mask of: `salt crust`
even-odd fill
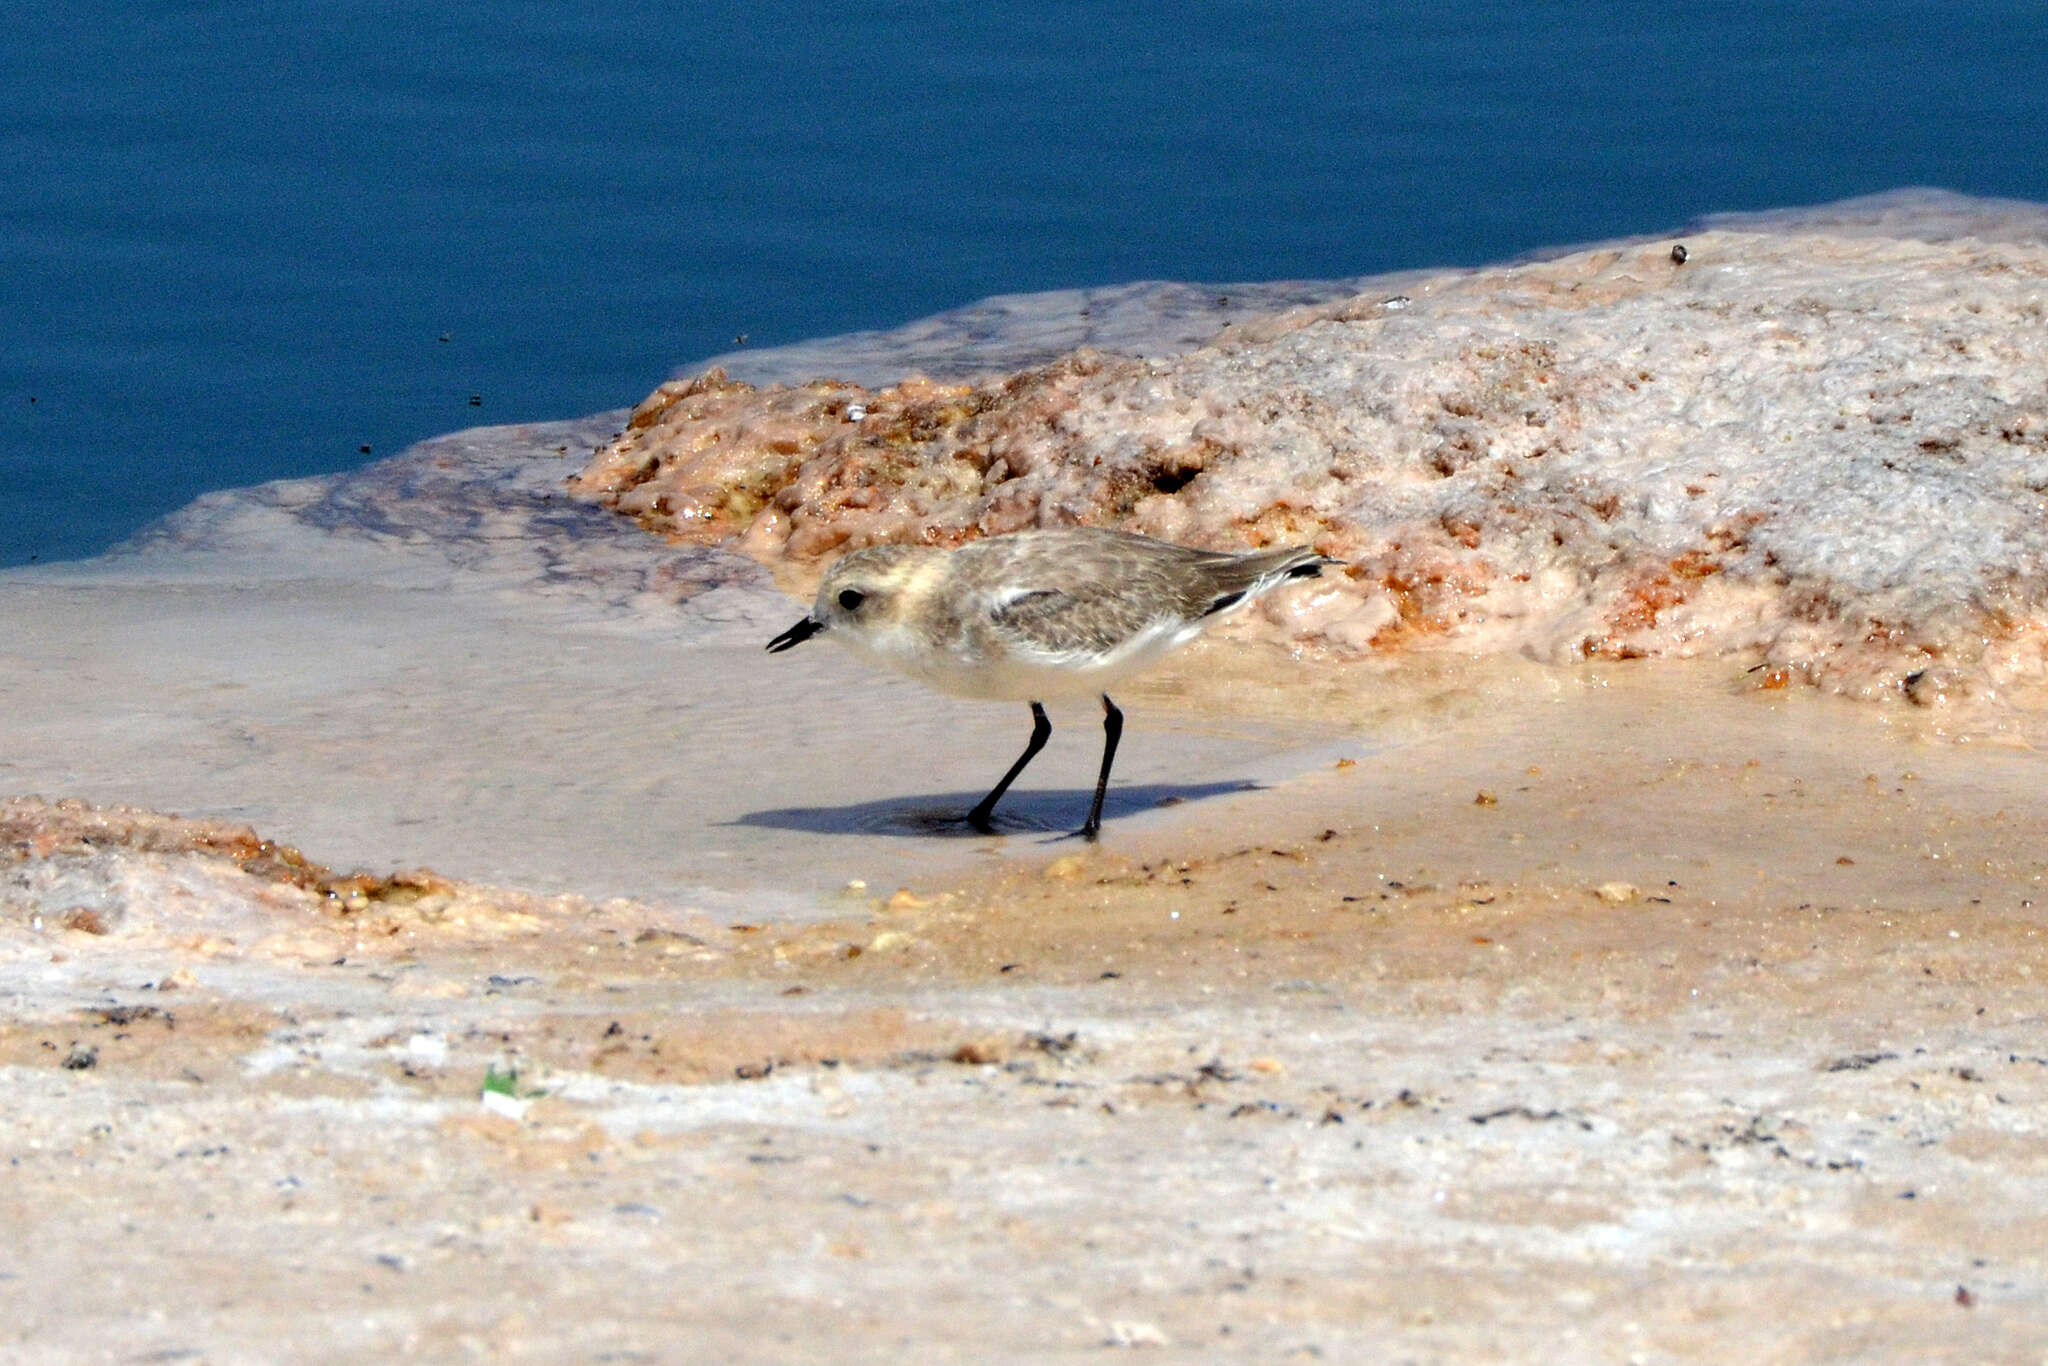
[[[261,837],[247,825],[191,819],[125,806],[101,806],[70,799],[49,802],[33,796],[0,799],[0,926],[14,923],[45,934],[127,941],[163,939],[210,954],[304,952],[303,928],[322,923],[384,936],[431,926],[469,934],[523,934],[551,922],[594,923],[593,917],[656,923],[676,939],[704,946],[728,937],[707,918],[693,913],[653,915],[636,903],[618,898],[598,907],[580,895],[547,896],[449,879],[422,868],[385,875],[337,872],[307,859],[299,850]]]
[[[1233,324],[1203,348],[1152,359],[1087,350],[973,386],[912,379],[882,390],[835,380],[756,389],[713,371],[657,389],[572,486],[676,541],[732,544],[796,579],[845,550],[896,539],[948,543],[1035,526],[1112,525],[1186,542],[1230,546],[1307,541],[1352,563],[1345,578],[1267,609],[1265,629],[1293,646],[1343,656],[1415,648],[1521,652],[1541,660],[1737,654],[1767,687],[1799,678],[1861,697],[2022,702],[2048,679],[2043,630],[2048,591],[2048,259],[2039,210],[1927,194],[1877,200],[1685,235],[1682,263],[1670,237],[1474,271],[1446,271]]]

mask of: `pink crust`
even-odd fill
[[[945,545],[1034,526],[1103,525],[1218,548],[1309,542],[1351,568],[1265,606],[1262,628],[1292,646],[1347,656],[1399,648],[1522,651],[1548,660],[1742,654],[1766,687],[1799,678],[1854,695],[1932,702],[2029,690],[2048,679],[2042,632],[2048,580],[2048,250],[2034,244],[1712,232],[1690,236],[1684,265],[1663,244],[1589,250],[1548,262],[1428,276],[1395,300],[1374,294],[1255,319],[1182,356],[1146,361],[1088,350],[975,387],[911,380],[878,391],[831,381],[758,390],[714,372],[661,386],[572,484],[581,492],[676,540],[721,542],[801,575],[849,548],[907,539]]]

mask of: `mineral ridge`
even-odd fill
[[[2024,232],[1896,237],[1880,215],[1869,221],[1705,230],[1676,239],[1596,247],[1542,261],[1407,277],[1396,294],[1378,290],[1243,320],[1184,354],[1148,359],[1084,349],[1002,377],[954,385],[914,377],[880,390],[833,380],[755,388],[715,370],[661,385],[571,484],[673,541],[731,544],[797,578],[845,550],[892,540],[950,543],[1037,526],[1104,525],[1217,548],[1308,541],[1351,565],[1325,587],[1267,607],[1263,629],[1295,647],[1346,657],[1399,649],[1520,652],[1541,660],[1732,655],[1767,687],[1801,679],[1844,693],[1917,702],[2024,700],[2048,679],[2048,244]]]

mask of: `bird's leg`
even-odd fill
[[[1079,834],[1085,839],[1093,841],[1099,837],[1101,812],[1114,758],[1122,730],[1123,715],[1105,692],[1101,698],[1105,713],[1104,721],[1105,743],[1102,762],[1088,818]]]
[[[1047,742],[1052,728],[1041,703],[1033,701],[1030,705],[1034,720],[1032,733],[1024,751],[998,783],[966,816],[967,823],[983,833],[993,833],[992,817],[995,806],[1016,779]]]

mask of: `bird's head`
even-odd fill
[[[897,625],[923,574],[941,552],[922,546],[886,545],[859,550],[835,562],[822,581],[811,613],[768,643],[769,652],[782,652],[826,631],[842,631],[850,641]]]

